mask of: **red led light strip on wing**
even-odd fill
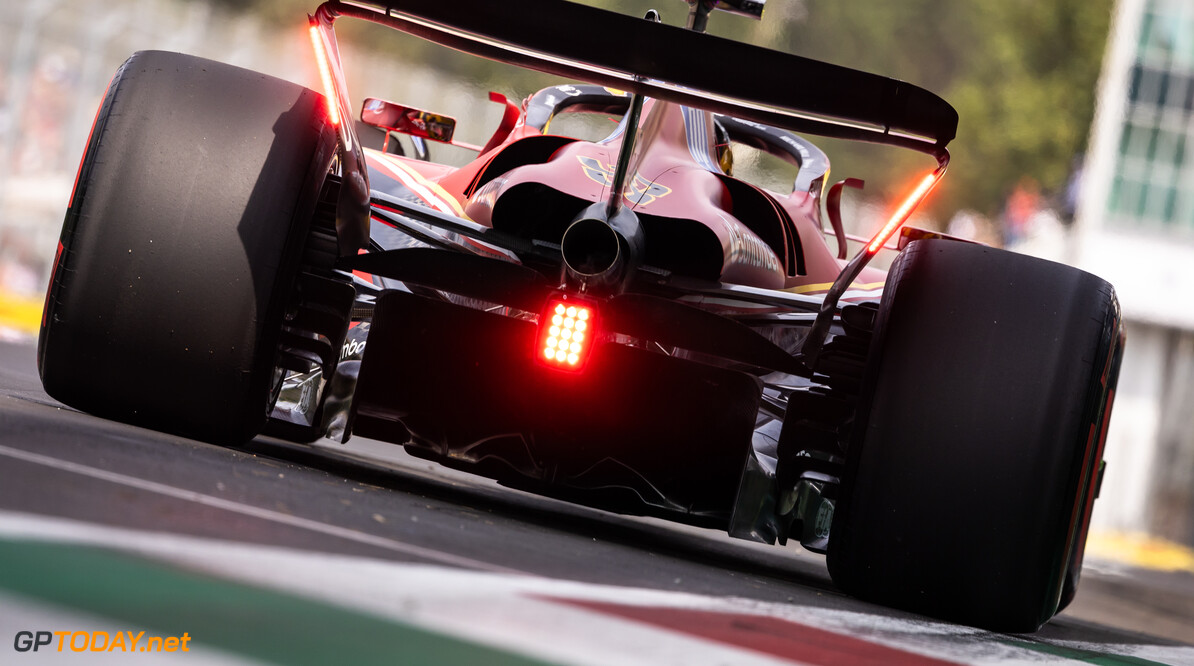
[[[923,179],[895,212],[886,224],[871,241],[867,248],[867,252],[872,255],[878,252],[884,245],[888,239],[904,222],[924,199],[940,179],[945,171],[939,169],[927,175]]]
[[[325,43],[319,28],[315,25],[311,25],[309,30],[326,99],[330,123],[334,126],[339,127],[341,120],[337,99],[337,94],[334,85]]]

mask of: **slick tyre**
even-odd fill
[[[279,335],[310,220],[337,146],[322,96],[304,87],[240,68],[181,54],[149,51],[136,53],[119,68],[105,95],[89,137],[64,222],[39,338],[38,367],[46,391],[60,402],[96,415],[216,443],[246,442],[261,430],[269,414]]]
[[[1065,590],[1076,585],[1122,345],[1118,306],[1111,286],[1097,277],[1063,265],[982,246],[943,240],[912,243],[892,267],[879,311],[829,544],[828,567],[837,586],[857,597],[995,631],[1035,631],[1058,611]]]

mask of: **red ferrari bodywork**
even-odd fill
[[[725,173],[719,164],[712,113],[652,99],[647,104],[634,177],[624,194],[625,205],[642,219],[648,236],[659,239],[648,247],[667,248],[668,256],[653,256],[648,248],[648,264],[722,282],[803,293],[824,293],[845,264],[827,244],[820,220],[820,191],[770,192]],[[625,133],[621,127],[605,140],[591,142],[546,134],[526,122],[526,99],[517,126],[494,147],[460,169],[371,149],[365,151],[373,187],[397,196],[413,196],[431,208],[501,230],[528,225],[524,196],[549,199],[570,210],[562,214],[557,210],[535,230],[541,239],[558,243],[564,224],[588,205],[608,200],[615,163]],[[878,298],[883,279],[882,271],[865,268],[852,295]],[[547,144],[548,150],[539,149],[535,144]]]

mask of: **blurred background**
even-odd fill
[[[761,23],[723,14],[710,21],[713,33],[909,81],[940,94],[958,109],[961,119],[949,175],[913,223],[1079,266],[1113,282],[1121,298],[1129,339],[1108,439],[1107,466],[1091,549],[1134,549],[1194,571],[1194,405],[1194,3],[1189,0],[960,0],[770,0]],[[182,51],[255,69],[319,89],[304,21],[315,0],[0,0],[0,337],[28,339],[35,334],[59,229],[88,130],[111,74],[132,51],[147,49]],[[354,102],[372,95],[457,116],[459,140],[483,144],[501,118],[501,107],[486,100],[491,89],[518,100],[557,80],[488,63],[347,19],[337,26]],[[818,139],[832,160],[834,178],[863,177],[868,186],[845,209],[853,230],[868,235],[881,223],[885,204],[933,163],[922,155]],[[636,15],[656,6],[667,23],[683,24],[687,8],[680,0],[584,0],[589,4]],[[761,157],[746,151],[735,162],[763,180],[791,181]],[[767,78],[779,86],[801,85],[783,72],[758,72],[741,62],[742,75]],[[437,159],[464,160],[445,150]],[[512,20],[517,20],[518,2],[510,2]]]

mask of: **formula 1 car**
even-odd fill
[[[995,630],[1034,631],[1069,602],[1076,588],[1123,345],[1123,328],[1112,286],[1074,268],[902,226],[945,172],[958,115],[943,99],[913,85],[705,34],[713,9],[759,16],[764,0],[693,0],[684,28],[559,0],[521,0],[517,10],[490,0],[331,0],[310,16],[310,35],[325,94],[244,69],[170,52],[137,52],[118,70],[98,110],[65,219],[39,337],[38,364],[46,391],[61,402],[96,415],[217,443],[242,443],[264,432],[296,441],[364,436],[401,444],[409,453],[529,491],[618,512],[662,517],[768,543],[795,541],[826,556],[834,583],[864,599]],[[460,168],[432,162],[429,145],[456,142],[454,118],[378,99],[364,99],[357,128],[332,25],[341,16],[378,23],[462,51],[559,76],[569,82],[542,90],[518,104],[493,93],[506,112],[491,138]],[[828,159],[806,134],[873,142],[919,151],[936,162],[880,229],[850,257],[839,201],[850,180],[830,185]],[[732,152],[743,144],[774,155],[797,170],[791,191],[772,192],[733,176]],[[614,116],[618,126],[604,139],[585,140],[552,133],[552,119],[582,112]],[[877,252],[899,249],[888,274],[868,265]]]

